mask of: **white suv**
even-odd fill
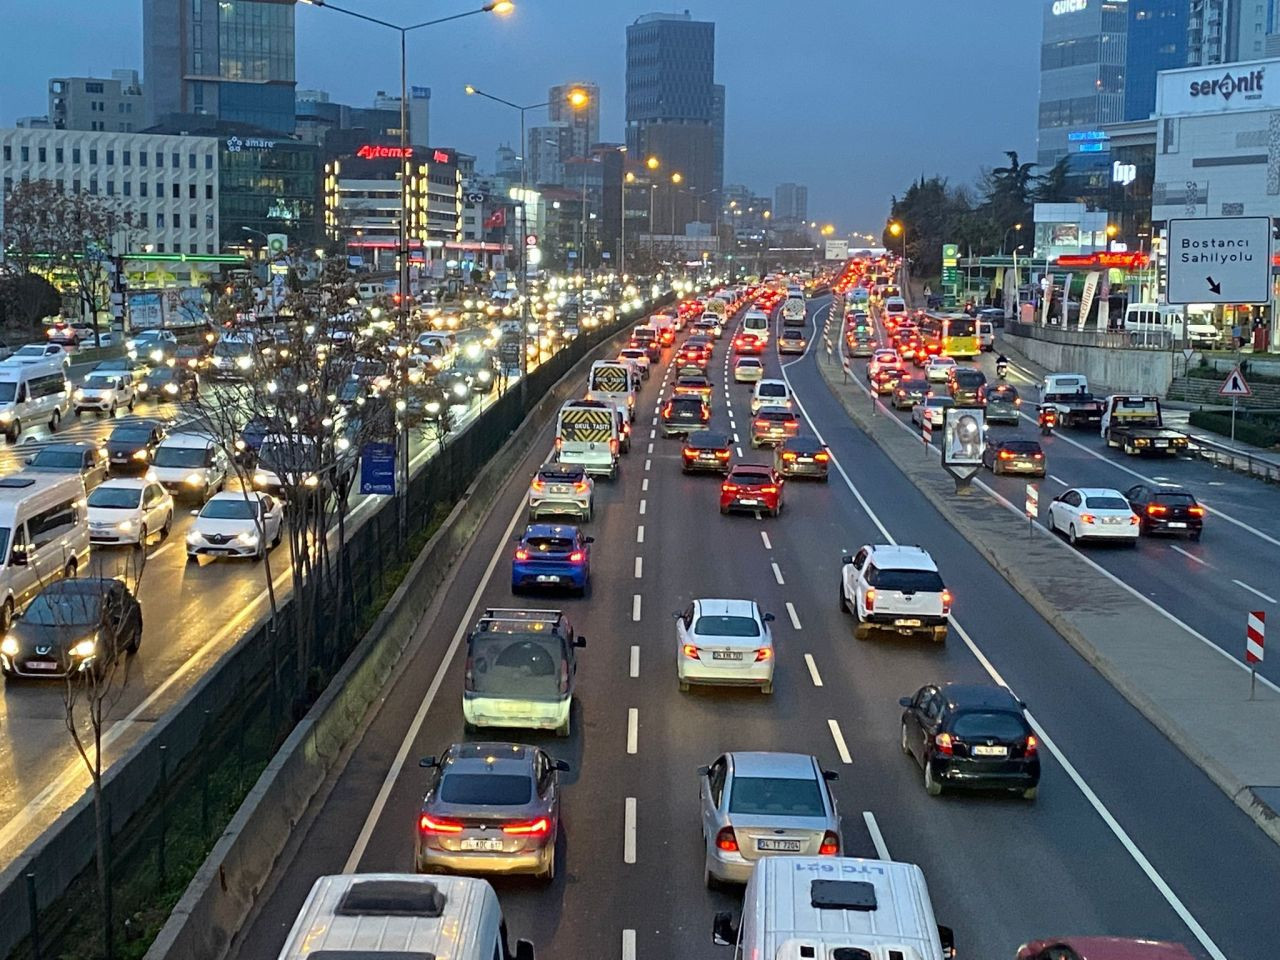
[[[855,636],[860,640],[867,640],[875,629],[882,629],[906,635],[930,634],[937,643],[945,642],[952,599],[929,553],[920,546],[864,545],[854,556],[844,555],[842,562],[840,592],[840,608],[851,613],[856,621]]]
[[[750,411],[753,416],[764,406],[780,406],[790,410],[793,405],[791,393],[787,383],[783,380],[771,379],[761,379],[755,385],[750,403]]]

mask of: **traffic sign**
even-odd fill
[[[1246,634],[1246,645],[1245,658],[1247,664],[1255,664],[1263,662],[1264,656],[1265,628],[1265,611],[1253,611],[1248,614]]]
[[[371,443],[364,444],[361,450],[360,469],[360,491],[361,495],[374,494],[390,495],[395,493],[396,455],[395,445],[390,443]]]
[[[1173,304],[1207,303],[1212,304],[1267,304],[1271,298],[1271,250],[1272,226],[1270,217],[1235,217],[1231,218],[1173,219],[1168,222],[1167,302]]]
[[[924,444],[928,447],[932,442],[932,431],[933,427],[931,417],[926,409],[925,415],[922,420],[922,436]]]
[[[1185,361],[1189,362],[1195,354],[1195,350],[1189,347],[1182,350],[1182,354]]]
[[[1231,372],[1219,389],[1218,394],[1225,397],[1246,397],[1251,396],[1251,389],[1244,378],[1238,365]]]
[[[525,241],[526,246],[533,247],[538,244],[538,239],[537,235],[531,233],[526,236]]]
[[[1038,488],[1032,483],[1026,483],[1025,506],[1025,512],[1029,519],[1034,519],[1038,518],[1039,509]]]

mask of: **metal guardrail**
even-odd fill
[[[1190,433],[1191,444],[1188,452],[1217,466],[1225,466],[1234,471],[1258,477],[1268,482],[1280,483],[1280,461],[1261,456],[1250,450],[1233,447],[1229,444],[1216,442]]]
[[[1081,331],[1062,326],[1031,324],[1006,320],[1003,329],[1005,334],[1073,346],[1103,347],[1113,349],[1163,351],[1167,352],[1173,349],[1174,341],[1168,331],[1145,332],[1088,330]]]

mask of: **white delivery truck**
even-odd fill
[[[613,361],[597,361],[593,363],[589,374],[587,398],[613,404],[619,408],[630,422],[634,422],[635,412],[636,392],[631,378],[629,364],[614,359]]]

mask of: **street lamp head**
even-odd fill
[[[682,174],[678,172],[673,172],[671,175],[671,182],[674,184],[678,184],[682,182],[683,178]]]
[[[581,109],[587,106],[590,101],[590,97],[586,90],[579,88],[574,88],[567,94],[566,98],[569,105],[575,109]]]
[[[1015,223],[1014,228],[1014,229],[1019,231],[1023,229],[1023,225],[1020,221],[1019,223]]]
[[[648,169],[653,170],[657,170],[660,166],[660,160],[655,156],[649,156],[645,162]]]
[[[634,172],[628,171],[625,176],[625,181],[628,183],[634,183],[637,179]]]
[[[1113,238],[1118,235],[1119,229],[1117,225],[1113,224],[1108,224],[1106,228],[1106,234],[1109,238]]]
[[[477,88],[470,84],[466,84],[464,88],[465,93],[468,95],[474,95],[478,93]]]
[[[515,4],[510,0],[491,0],[491,2],[485,4],[482,9],[487,12],[491,12],[504,16],[513,12],[515,8]]]
[[[903,227],[901,223],[897,221],[894,221],[889,224],[889,231],[892,236],[896,237],[901,235],[903,231]]]

